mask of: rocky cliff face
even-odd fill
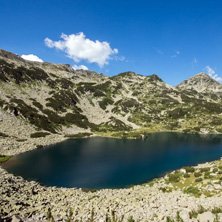
[[[222,133],[222,86],[205,73],[198,74],[184,81],[176,87],[171,86],[165,83],[156,75],[144,76],[131,72],[121,73],[115,76],[110,77],[91,71],[78,70],[74,71],[70,65],[33,62],[24,60],[19,56],[0,49],[0,108],[2,113],[7,113],[14,117],[19,121],[27,123],[33,128],[32,133],[37,131],[46,132],[53,134],[58,133],[64,135],[79,132],[83,132],[106,133],[115,136],[123,136],[129,135],[125,132],[170,130],[183,132],[214,133]]]

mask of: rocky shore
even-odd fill
[[[86,190],[70,188],[45,187],[34,181],[29,182],[20,177],[7,173],[4,169],[0,168],[0,195],[1,217],[12,217],[14,221],[19,221],[19,217],[24,221],[46,221],[48,208],[50,208],[55,221],[66,221],[70,208],[73,212],[73,222],[77,219],[84,221],[90,220],[92,208],[94,212],[94,221],[105,221],[107,212],[110,216],[112,211],[115,211],[117,217],[124,215],[124,222],[132,215],[135,221],[167,221],[167,217],[176,218],[177,212],[184,221],[214,221],[216,215],[222,219],[222,201],[221,190],[222,192],[221,180],[216,178],[221,172],[216,173],[214,169],[222,166],[222,160],[196,166],[194,172],[189,172],[189,168],[173,172],[150,183],[123,189],[105,189],[91,192]],[[200,182],[190,181],[190,185],[187,185],[185,174],[190,174],[191,179],[194,173],[202,170],[199,169],[208,169],[213,178],[209,179],[204,179]],[[197,197],[196,193],[186,193],[187,188],[191,186],[198,188],[200,192]],[[180,175],[180,181],[171,181],[170,179],[172,174],[176,174]],[[181,188],[180,183],[184,185]]]

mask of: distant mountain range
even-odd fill
[[[222,85],[204,73],[200,73],[184,81],[175,87],[165,83],[156,75],[145,76],[137,74],[133,72],[126,72],[110,77],[91,71],[80,70],[74,71],[70,65],[64,64],[55,64],[44,62],[43,63],[24,60],[19,56],[7,51],[0,50],[0,112],[9,114],[15,116],[22,121],[27,122],[34,127],[36,131],[65,134],[63,135],[72,134],[79,131],[102,133],[107,133],[114,136],[123,135],[130,131],[134,132],[139,131],[172,131],[196,133],[222,133]]]

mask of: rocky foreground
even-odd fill
[[[222,221],[222,159],[211,163],[207,163],[193,167],[186,167],[168,174],[163,178],[157,179],[149,183],[125,189],[107,189],[95,191],[90,191],[85,189],[48,187],[43,186],[34,181],[30,182],[8,173],[2,168],[0,168],[0,218],[11,218],[15,221],[46,221],[49,216],[48,209],[51,209],[51,214],[55,221],[68,221],[67,219],[87,221],[107,221],[107,217],[112,217],[114,211],[118,219],[121,219],[123,215],[126,222],[132,216],[135,221],[170,221],[174,219],[178,221]],[[1,154],[8,155],[13,155],[33,149],[41,145],[46,145],[58,142],[65,139],[63,135],[53,134],[38,138],[31,138],[29,135],[36,132],[31,125],[27,124],[19,119],[5,113],[0,113],[1,117],[0,126],[3,131],[0,137]]]
[[[92,221],[92,210],[93,212],[93,221],[106,221],[106,214],[111,215],[113,211],[118,218],[124,217],[124,221],[128,221],[131,215],[135,221],[171,221],[170,219],[180,218],[180,221],[222,221],[222,195],[221,177],[222,160],[210,163],[202,164],[195,167],[189,167],[170,173],[163,178],[157,179],[147,184],[124,189],[106,189],[95,191],[91,191],[83,189],[69,188],[45,187],[34,181],[30,182],[6,172],[4,169],[0,168],[0,194],[1,218],[12,217],[14,221],[46,221],[48,209],[51,208],[51,213],[55,221],[66,221],[70,208],[73,213],[71,216],[72,220]]]
[[[119,220],[123,215],[126,222],[132,216],[135,221],[168,221],[179,218],[185,221],[220,221],[215,218],[220,217],[222,222],[222,199],[221,195],[222,187],[222,160],[209,163],[203,164],[194,168],[190,167],[173,172],[165,176],[150,183],[125,189],[107,189],[95,191],[91,191],[83,189],[74,189],[50,187],[45,187],[34,181],[30,182],[8,173],[2,168],[0,168],[0,218],[11,218],[15,221],[46,221],[49,216],[48,209],[51,209],[51,213],[55,221],[66,221],[69,217],[74,221],[78,219],[80,221],[107,221],[107,215],[111,218],[114,211],[116,216]],[[32,126],[17,118],[4,112],[0,112],[0,126],[2,133],[0,136],[0,154],[5,155],[13,155],[34,149],[39,146],[47,145],[61,141],[65,139],[64,135],[53,134],[38,138],[31,138],[30,134],[37,132]],[[77,128],[74,132],[78,133]]]

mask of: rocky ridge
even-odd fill
[[[39,131],[62,135],[73,134],[82,130],[96,134],[110,136],[125,137],[124,132],[131,132],[141,134],[141,132],[158,131],[171,131],[197,133],[222,133],[222,107],[221,103],[222,99],[221,84],[212,79],[211,77],[204,73],[197,74],[175,87],[169,85],[163,82],[157,75],[145,76],[130,72],[121,73],[115,76],[110,77],[91,71],[80,70],[74,71],[70,65],[64,64],[55,64],[26,61],[17,55],[0,49],[0,85],[1,89],[0,100],[0,104],[1,112],[8,113],[20,120],[30,124],[34,131],[39,132]]]

